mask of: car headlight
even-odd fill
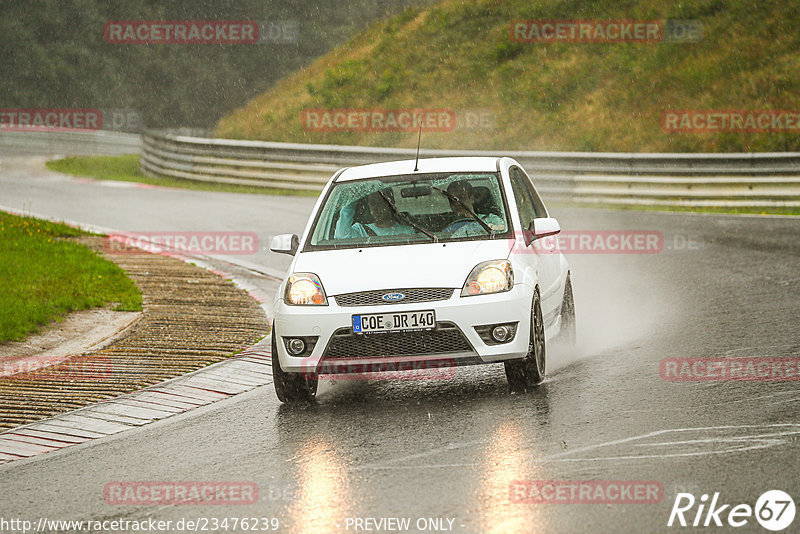
[[[472,271],[466,280],[461,292],[461,297],[503,292],[511,290],[514,283],[514,277],[511,263],[507,260],[493,260],[478,264]]]
[[[287,281],[284,296],[284,301],[290,305],[327,305],[327,298],[323,287],[318,276],[312,273],[297,273],[290,275]]]

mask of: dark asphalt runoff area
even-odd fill
[[[439,380],[323,381],[315,405],[280,406],[270,385],[124,433],[0,466],[0,517],[24,519],[166,521],[202,522],[209,531],[232,531],[233,518],[275,518],[279,532],[632,532],[709,531],[766,532],[754,516],[728,518],[732,508],[743,503],[752,507],[766,490],[784,490],[800,507],[800,383],[786,379],[679,381],[665,379],[665,362],[684,358],[721,359],[800,358],[800,219],[550,207],[565,231],[656,231],[664,238],[655,253],[569,253],[577,312],[579,344],[575,350],[548,350],[548,378],[534,393],[509,394],[502,365],[459,368],[455,375]],[[315,199],[120,186],[57,176],[28,161],[5,159],[0,167],[0,206],[127,231],[251,231],[259,234],[261,251],[245,260],[279,272],[289,259],[267,252],[271,235],[302,231]],[[158,505],[113,504],[103,489],[128,482],[240,482],[257,485],[259,498],[252,504]],[[679,492],[694,497],[689,509],[687,496],[679,503],[690,526],[703,505],[698,527],[667,526]],[[712,518],[706,516],[711,499],[728,507]],[[656,499],[645,499],[635,488],[656,488]],[[579,492],[588,487],[595,502],[579,503]],[[274,280],[260,279],[264,291],[274,291]],[[633,502],[619,504],[615,487]],[[785,532],[798,532],[799,516]],[[728,522],[745,521],[739,529]],[[714,529],[715,518],[725,526]]]

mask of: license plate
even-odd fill
[[[352,316],[353,333],[401,332],[410,331],[431,330],[436,326],[435,313],[433,310],[422,311],[356,315]]]

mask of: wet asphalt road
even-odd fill
[[[800,505],[800,427],[798,382],[787,381],[672,382],[661,379],[659,362],[668,357],[800,357],[800,220],[597,210],[554,207],[553,213],[567,230],[657,230],[664,236],[664,250],[654,254],[570,254],[579,326],[579,347],[573,351],[548,352],[548,380],[533,394],[509,395],[502,366],[463,367],[448,380],[325,381],[314,406],[281,407],[269,386],[131,431],[0,467],[0,518],[99,519],[179,519],[251,517],[278,518],[281,532],[356,532],[353,518],[410,518],[410,531],[421,531],[419,518],[439,518],[455,532],[661,532],[692,529],[666,526],[677,492],[719,494],[720,503],[753,505],[765,490],[782,489]],[[122,230],[237,230],[258,232],[265,250],[272,234],[301,231],[314,200],[103,185],[53,176],[31,165],[5,159],[0,167],[0,205]],[[252,505],[160,506],[107,505],[103,486],[113,481],[248,481],[259,485],[259,500]],[[510,488],[514,481],[588,480],[655,481],[664,486],[661,501],[653,504],[535,504],[514,502]],[[262,252],[247,260],[275,271],[285,267],[287,258]],[[767,532],[751,517],[744,527],[729,531]],[[265,293],[274,287],[274,280],[258,279]],[[800,516],[786,532],[800,530]],[[693,521],[697,505],[685,517]]]

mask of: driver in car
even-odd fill
[[[468,180],[461,180],[450,183],[447,188],[451,209],[456,216],[454,221],[444,228],[443,232],[453,232],[453,237],[458,237],[477,234],[484,231],[483,225],[477,221],[475,215],[493,230],[504,231],[505,227],[504,220],[492,213],[484,214],[476,213],[474,207],[475,197],[472,186]]]
[[[350,203],[343,207],[336,225],[335,238],[339,239],[361,237],[394,235],[414,233],[414,228],[398,222],[390,205],[394,200],[393,190],[389,187],[380,191],[375,191],[367,196],[367,203],[374,222],[368,223],[353,222],[356,208],[356,201]],[[386,195],[386,199],[381,195]]]

